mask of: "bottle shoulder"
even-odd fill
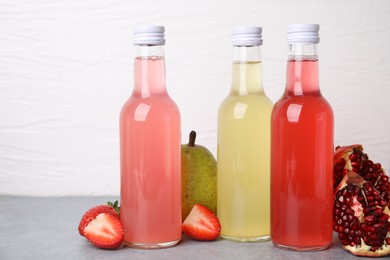
[[[263,93],[264,94],[259,94],[241,95],[237,95],[230,93],[230,94],[226,96],[224,100],[221,102],[220,109],[235,106],[235,104],[239,103],[249,105],[254,107],[257,106],[268,107],[272,107],[273,105],[272,101]]]
[[[168,93],[155,94],[144,97],[141,97],[140,95],[132,93],[132,94],[127,100],[124,105],[128,105],[133,104],[131,105],[142,103],[148,104],[167,105],[176,105],[175,101],[168,95]]]
[[[333,110],[329,102],[321,95],[306,95],[302,96],[282,96],[275,104],[273,108],[273,116],[277,116],[297,110],[301,111],[303,113],[310,115],[320,113],[325,113],[333,117]]]
[[[271,113],[273,105],[272,101],[264,95],[256,95],[236,96],[228,95],[222,102],[220,106],[218,111],[218,115],[219,119],[223,119],[223,118],[231,120],[236,119],[246,119],[250,120],[255,118],[260,119],[264,117],[269,117]]]
[[[283,106],[288,105],[292,103],[309,104],[317,104],[320,106],[330,106],[329,102],[320,94],[317,94],[313,95],[296,95],[298,96],[290,95],[283,95],[275,104],[275,106]]]
[[[177,114],[180,118],[180,113],[179,109],[177,105],[172,98],[168,95],[161,95],[151,96],[144,98],[137,97],[132,95],[125,103],[122,107],[121,112],[121,116],[132,115],[141,111],[146,111],[149,113],[157,113],[162,115],[165,114],[173,114],[171,115]]]

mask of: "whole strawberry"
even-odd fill
[[[93,244],[97,247],[107,249],[114,249],[118,248],[122,245],[124,238],[124,233],[122,224],[121,224],[119,216],[120,211],[117,200],[115,203],[108,202],[108,205],[102,205],[96,206],[88,210],[83,216],[80,221],[78,228],[80,235],[85,237]]]

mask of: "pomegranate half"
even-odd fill
[[[334,228],[344,248],[355,255],[376,257],[390,255],[390,212],[389,208],[390,198],[390,188],[389,177],[385,174],[383,169],[379,163],[373,163],[363,151],[362,145],[350,145],[352,146],[337,147],[334,156],[334,183],[335,191],[334,214]]]

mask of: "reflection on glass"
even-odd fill
[[[140,103],[137,107],[134,114],[134,120],[137,121],[145,121],[151,107],[150,105],[144,103]]]
[[[287,118],[289,122],[293,122],[295,123],[299,122],[300,112],[301,114],[302,105],[298,104],[290,104],[288,108],[287,109]]]
[[[234,108],[234,112],[233,112],[235,120],[236,119],[240,119],[244,118],[245,113],[248,106],[247,104],[241,103],[237,103]]]

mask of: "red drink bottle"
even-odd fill
[[[286,88],[283,96],[274,106],[271,121],[271,235],[273,243],[278,247],[296,250],[321,250],[326,248],[330,245],[332,238],[333,182],[333,113],[331,107],[320,92],[317,47],[319,40],[318,34],[319,26],[314,24],[294,24],[288,26],[288,37],[289,55],[287,65],[287,75]]]

